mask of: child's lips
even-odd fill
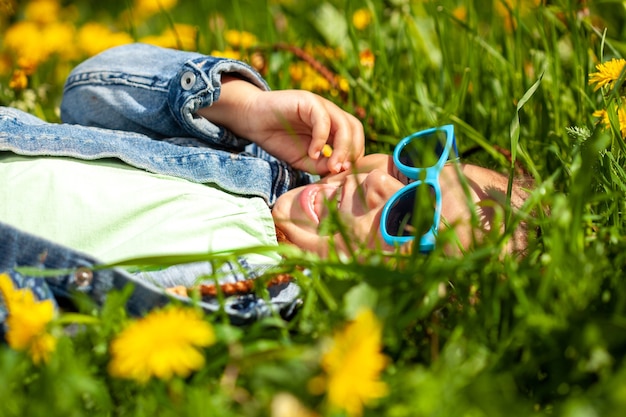
[[[334,197],[337,192],[338,186],[329,184],[318,184],[310,184],[304,188],[299,197],[300,204],[306,215],[316,224],[320,224],[321,215],[328,201]]]

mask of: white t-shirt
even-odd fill
[[[129,166],[117,160],[104,160],[88,161],[57,157],[27,157],[0,152],[0,220],[15,227],[93,256],[105,263],[142,256],[193,254],[238,249],[262,245],[276,245],[275,229],[270,210],[261,198],[235,196],[211,186],[169,176],[150,173]],[[250,261],[268,263],[268,256],[250,255]],[[269,260],[279,260],[277,254]]]

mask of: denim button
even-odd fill
[[[181,79],[181,87],[185,90],[189,90],[194,86],[196,79],[196,75],[192,72],[188,71],[188,72],[183,73]]]
[[[85,267],[80,267],[74,272],[75,281],[78,287],[84,287],[91,284],[93,277],[93,272],[89,269]]]

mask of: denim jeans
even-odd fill
[[[188,303],[188,299],[166,293],[162,288],[171,282],[190,285],[196,278],[213,272],[207,262],[174,266],[161,271],[132,274],[120,268],[93,269],[100,263],[92,257],[21,231],[0,222],[0,273],[8,273],[16,288],[30,288],[38,300],[47,300],[68,300],[75,293],[84,293],[100,306],[105,302],[107,293],[112,290],[120,290],[130,283],[134,289],[127,303],[127,309],[130,315],[141,315],[151,309],[163,306],[175,298]],[[223,307],[233,324],[244,324],[272,314],[278,314],[287,318],[292,315],[299,302],[298,298],[300,291],[295,282],[269,287],[269,300],[250,294],[227,298]],[[234,272],[227,281],[254,277],[263,270],[245,270],[252,266],[225,264],[224,268],[230,268]],[[58,270],[59,275],[44,277],[21,272],[20,267],[38,268],[43,271]],[[216,299],[207,299],[198,304],[208,313],[214,313],[222,307]],[[4,322],[7,314],[4,302],[0,299],[0,323]]]

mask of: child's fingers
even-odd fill
[[[358,119],[343,110],[333,103],[319,97],[319,101],[312,102],[307,117],[311,130],[311,140],[307,153],[311,159],[318,160],[323,157],[327,159],[326,165],[331,173],[336,173],[348,168],[351,162],[361,157],[364,150],[364,138],[362,125]],[[332,146],[332,152],[330,152],[330,146]]]
[[[344,112],[346,116],[343,124],[339,129],[335,131],[332,140],[333,150],[328,162],[328,168],[333,172],[339,172],[350,168],[352,162],[363,156],[364,152],[364,137],[362,125],[356,118]]]
[[[310,120],[311,138],[308,149],[308,154],[311,159],[318,160],[322,155],[322,151],[324,146],[327,142],[330,135],[332,122],[330,117],[322,106],[315,108],[316,111],[312,113]]]

